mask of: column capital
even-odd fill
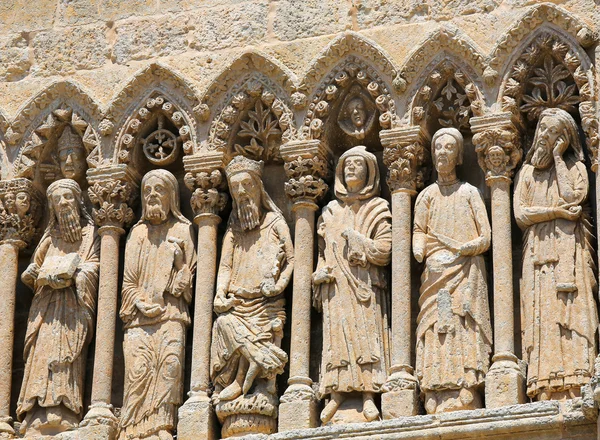
[[[487,184],[491,186],[495,183],[503,181],[511,182],[514,171],[521,159],[523,154],[521,146],[519,132],[512,112],[503,112],[470,118],[471,129],[474,135],[473,140],[478,158],[479,165],[485,174]]]
[[[17,178],[13,179],[0,181],[0,243],[9,243],[14,245],[18,248],[23,248],[27,246],[37,234],[37,225],[39,220],[42,216],[43,198],[34,186],[33,182],[25,178]]]
[[[319,140],[297,140],[283,144],[280,150],[281,155],[285,162],[284,167],[288,180],[285,184],[285,192],[294,202],[295,206],[309,206],[316,207],[318,200],[328,191],[328,186],[324,179],[330,174],[329,160],[332,156],[331,151]]]
[[[190,202],[195,215],[195,222],[199,222],[203,218],[213,217],[215,216],[221,218],[217,215],[226,205],[228,197],[226,193],[218,191],[224,189],[225,183],[225,178],[221,169],[215,168],[212,169],[208,168],[201,171],[189,172],[185,175],[184,180],[188,188],[193,191]]]
[[[427,146],[429,142],[429,135],[421,126],[405,126],[386,130],[380,130],[380,136],[381,142],[384,148],[383,160],[388,170],[387,181],[392,193],[402,190],[404,191],[409,190],[412,195],[416,194],[417,189],[423,188],[426,174],[429,170],[425,165],[428,160],[429,154]]]
[[[125,225],[129,225],[133,220],[134,215],[132,209],[128,206],[134,199],[137,192],[135,184],[130,181],[113,178],[95,182],[88,188],[88,192],[91,202],[95,205],[92,213],[95,223],[100,229],[101,234],[122,232]]]

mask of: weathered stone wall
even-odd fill
[[[392,126],[419,126],[416,109],[430,106],[429,97],[424,97],[438,66],[446,58],[475,86],[485,114],[506,110],[501,102],[510,80],[529,45],[545,31],[556,36],[582,65],[581,82],[589,82],[596,121],[600,116],[598,101],[598,74],[589,63],[597,65],[600,4],[598,0],[557,0],[550,3],[522,0],[454,0],[450,1],[380,0],[6,0],[0,2],[0,180],[16,178],[23,156],[53,109],[69,106],[92,128],[95,168],[130,163],[124,147],[135,114],[157,91],[174,101],[189,126],[191,145],[185,155],[198,156],[223,147],[217,130],[228,130],[226,110],[246,81],[256,77],[280,98],[295,131],[310,123],[323,90],[332,80],[329,76],[350,57],[356,57],[373,71],[373,78],[390,94]],[[17,293],[11,410],[13,418],[23,373],[23,344],[32,292],[19,283]],[[467,137],[465,162],[459,174],[482,191],[489,207],[491,195],[471,139]],[[273,167],[264,182],[293,229],[292,203],[282,189],[287,177],[281,166]],[[519,290],[521,235],[513,221],[513,248],[516,354],[520,357]],[[122,333],[117,323],[112,403],[118,408],[122,402],[123,372]],[[593,166],[596,161],[597,127],[588,129],[582,128],[589,143],[586,158],[591,179],[590,201],[595,199]],[[311,374],[316,379],[320,349],[320,317],[313,312]],[[172,167],[181,184],[183,212],[190,220],[194,215],[188,202],[192,193],[183,186],[185,170],[180,160]],[[288,288],[288,315],[283,348],[290,351],[292,288]],[[383,175],[386,171],[382,145],[378,137],[365,142],[378,156]],[[91,396],[94,344],[88,352],[86,406]],[[337,159],[347,146],[336,143],[335,137],[323,137],[332,153],[329,159]],[[189,390],[192,345],[191,330],[187,342],[185,392]],[[420,269],[413,261],[412,288],[414,299],[418,290]],[[530,142],[531,126],[521,127],[524,150]],[[21,252],[19,274],[24,270],[32,249]],[[580,416],[581,438],[589,434],[589,423]],[[489,279],[493,281],[491,252],[487,255]],[[412,301],[413,334],[418,305]],[[287,373],[280,378],[280,395],[285,390]],[[383,196],[389,200],[391,190],[383,183]],[[394,426],[389,438],[399,435]],[[224,223],[219,230],[219,238],[224,233]]]

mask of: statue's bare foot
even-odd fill
[[[242,388],[240,384],[236,381],[234,381],[228,386],[219,393],[219,400],[224,401],[234,400],[242,394]]]
[[[62,419],[62,415],[59,408],[57,407],[49,407],[51,408],[47,408],[46,413],[47,420],[49,425],[53,426],[57,426],[61,424]]]
[[[329,402],[325,407],[321,413],[320,417],[322,424],[328,423],[337,411],[343,400],[343,398],[340,393],[332,393],[331,398]]]
[[[246,394],[249,392],[256,378],[260,372],[260,366],[255,362],[250,362],[244,381],[243,386],[243,393]]]
[[[165,430],[162,430],[158,432],[158,436],[159,440],[173,440],[173,437],[171,433]]]
[[[372,393],[363,393],[363,414],[367,421],[371,422],[378,419],[380,414],[374,402]]]
[[[434,392],[429,392],[425,393],[425,407],[427,414],[433,414],[436,412],[437,406],[438,405],[436,396]]]

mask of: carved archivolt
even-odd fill
[[[382,79],[376,70],[359,57],[352,55],[347,58],[326,76],[315,92],[307,110],[303,125],[299,130],[298,139],[322,139],[326,127],[325,125],[332,110],[332,106],[340,99],[344,99],[348,93],[356,93],[357,86],[367,92],[364,96],[370,96],[379,112],[379,122],[382,128],[391,128],[397,120],[395,103],[388,86]]]
[[[284,91],[262,74],[255,74],[246,79],[243,83],[231,89],[227,96],[225,103],[218,112],[210,126],[208,139],[201,145],[200,149],[222,151],[226,154],[228,160],[232,157],[239,154],[258,160],[280,160],[279,148],[281,144],[289,141],[295,136],[294,115],[291,109],[292,105],[290,99],[286,98]]]
[[[146,161],[155,166],[165,166],[174,162],[181,154],[181,149],[186,155],[193,152],[196,138],[195,121],[191,113],[175,100],[159,91],[153,91],[127,121],[117,137],[115,154],[117,163],[128,163],[132,160],[132,156],[138,146]]]
[[[13,171],[15,177],[24,177],[30,179],[40,179],[42,183],[47,184],[61,177],[57,146],[61,141],[63,135],[72,137],[68,142],[81,145],[85,148],[87,165],[91,168],[96,168],[101,164],[102,158],[97,134],[91,125],[86,121],[82,115],[66,104],[61,104],[47,115],[31,134],[30,138],[26,140],[15,161]],[[81,140],[76,139],[77,135]]]
[[[503,82],[500,94],[500,101],[504,111],[510,111],[524,124],[525,120],[536,121],[543,110],[547,108],[560,108],[572,114],[579,112],[586,137],[586,144],[595,161],[598,147],[598,122],[595,108],[594,77],[592,65],[584,52],[553,32],[540,32],[526,47],[514,64]]]

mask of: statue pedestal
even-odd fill
[[[216,420],[213,408],[209,397],[202,393],[198,393],[189,398],[180,408],[178,412],[177,437],[180,440],[191,440],[200,439],[213,440],[217,438],[218,429],[216,425]]]
[[[303,382],[301,378],[291,378],[289,387],[281,398],[279,408],[278,431],[281,432],[300,429],[314,428],[319,426],[318,402],[311,386],[312,382],[307,377]]]
[[[419,404],[417,390],[415,389],[402,389],[404,390],[391,391],[383,393],[381,397],[382,415],[384,420],[394,419],[400,417],[413,416],[418,414]]]
[[[499,353],[492,358],[493,363],[486,376],[485,387],[485,396],[486,408],[495,408],[524,403],[528,400],[525,391],[525,377],[517,362],[517,357],[510,353]]]

